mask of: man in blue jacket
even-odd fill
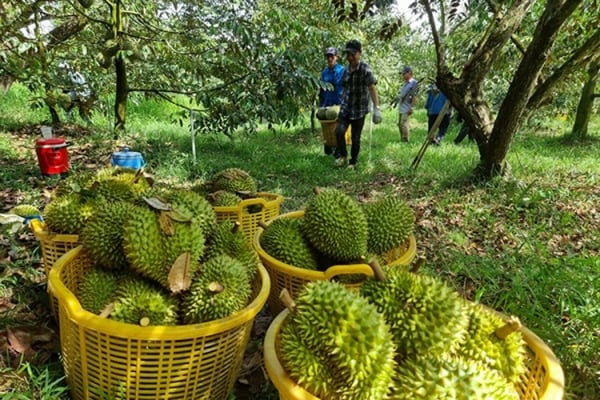
[[[428,130],[430,132],[435,122],[442,110],[448,98],[439,89],[435,84],[431,84],[428,90],[425,106],[428,117]],[[447,131],[450,122],[451,108],[448,107],[439,126],[438,132],[432,142],[433,144],[438,145],[440,144]]]
[[[341,104],[341,99],[343,91],[342,80],[344,74],[345,68],[341,65],[337,63],[338,57],[338,53],[336,47],[330,47],[326,49],[325,54],[327,65],[321,72],[321,88],[319,92],[319,102],[318,107],[321,108]],[[335,153],[335,147],[324,144],[324,152],[329,155]]]

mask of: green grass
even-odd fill
[[[129,106],[128,133],[116,141],[112,140],[106,117],[98,113],[93,116],[96,126],[90,134],[72,136],[75,145],[69,151],[82,157],[73,160],[72,170],[91,168],[87,163],[109,157],[117,144],[142,153],[149,171],[158,179],[184,184],[207,180],[217,171],[229,167],[243,167],[258,180],[260,190],[284,194],[282,212],[297,210],[311,197],[315,186],[335,186],[360,199],[367,199],[379,193],[399,193],[405,197],[417,215],[416,233],[419,254],[428,259],[422,271],[443,277],[466,297],[517,317],[554,349],[565,371],[567,398],[590,400],[600,398],[600,282],[600,166],[597,160],[600,144],[597,134],[584,143],[565,142],[564,136],[571,126],[560,120],[543,121],[542,128],[524,127],[515,138],[508,156],[512,175],[474,184],[471,178],[479,157],[475,144],[465,141],[458,146],[451,143],[459,128],[453,125],[441,146],[428,148],[418,168],[414,170],[409,167],[427,135],[425,115],[421,109],[413,117],[411,143],[401,143],[396,125],[396,111],[384,110],[384,123],[374,127],[370,136],[368,122],[364,128],[358,169],[354,171],[333,167],[333,157],[323,155],[319,125],[313,132],[307,119],[302,126],[236,133],[232,139],[220,134],[198,134],[196,138],[197,159],[192,158],[190,134],[186,129],[168,122],[173,110],[154,101]],[[44,115],[23,111],[22,92],[0,96],[0,105],[6,111],[0,119],[0,185],[12,190],[0,199],[3,213],[14,203],[29,202],[42,207],[46,200],[43,195],[55,182],[39,179],[34,151],[17,148],[8,130],[43,121]],[[0,265],[0,293],[12,293],[13,301],[31,309],[42,301],[40,294],[39,251],[32,236],[13,237],[4,232],[3,237],[11,257]],[[44,365],[19,376],[33,387],[52,384],[44,376]],[[9,312],[1,312],[0,330],[15,321]],[[594,116],[589,132],[600,132],[600,118]],[[0,389],[26,394],[24,385],[7,389],[0,385]],[[274,395],[268,384],[256,399]],[[28,143],[33,143],[38,134],[32,131]],[[29,296],[24,290],[33,287]]]

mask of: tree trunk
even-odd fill
[[[127,97],[129,92],[127,78],[127,74],[125,60],[120,54],[115,57],[116,83],[116,94],[114,110],[115,112],[115,123],[114,127],[115,133],[115,139],[117,139],[120,132],[125,130]]]
[[[600,69],[600,59],[591,65],[587,72],[587,80],[583,87],[577,109],[574,125],[572,131],[572,136],[576,139],[580,140],[586,138],[588,133],[588,127],[592,111],[594,98],[594,93]]]
[[[515,73],[507,94],[502,103],[488,141],[481,156],[479,171],[482,176],[491,177],[506,172],[506,157],[510,145],[521,124],[523,114],[534,88],[535,83],[549,55],[549,51],[560,28],[582,0],[568,0],[561,5],[556,2],[549,2],[537,26],[532,40]]]

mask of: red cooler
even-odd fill
[[[37,139],[36,144],[36,151],[41,173],[44,176],[67,173],[69,168],[69,164],[67,148],[69,146],[63,138],[54,137],[52,138]]]

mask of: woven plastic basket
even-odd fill
[[[259,241],[263,230],[260,226],[254,237],[253,245],[269,274],[272,288],[268,302],[271,313],[276,316],[284,307],[279,298],[282,289],[286,289],[294,299],[297,294],[309,281],[328,280],[345,275],[357,275],[373,276],[373,269],[368,264],[354,264],[333,266],[324,271],[311,270],[290,265],[276,259],[264,251]],[[385,255],[387,265],[401,266],[410,264],[416,256],[416,239],[412,234],[405,244]],[[302,218],[305,211],[293,211],[279,216],[276,218]],[[361,283],[347,283],[347,287],[358,287]]]
[[[280,207],[284,197],[280,195],[266,192],[258,192],[256,198],[242,200],[237,206],[224,206],[214,207],[218,222],[226,221],[239,222],[248,244],[251,244],[259,222],[267,222],[276,217],[280,214]]]
[[[48,279],[51,268],[60,257],[81,244],[79,235],[71,234],[61,234],[49,232],[45,224],[41,221],[37,219],[30,220],[30,226],[34,235],[38,240],[40,244],[44,269]],[[49,292],[49,302],[51,313],[55,318],[58,318],[58,300]]]
[[[335,134],[335,129],[337,124],[337,120],[319,120],[321,124],[323,141],[324,144],[329,146],[333,146],[333,147],[337,146],[337,142]],[[351,126],[348,127],[345,133],[346,145],[351,144]]]
[[[528,355],[527,368],[516,388],[522,400],[562,400],[564,395],[564,374],[559,362],[552,351],[540,338],[527,328],[521,326],[521,332],[527,345]],[[279,335],[282,325],[289,314],[289,310],[285,309],[273,320],[267,331],[264,342],[264,361],[269,378],[278,391],[280,400],[318,400],[320,399],[305,390],[289,377],[279,360]],[[501,315],[505,320],[507,316]]]
[[[151,326],[143,327],[102,318],[83,309],[73,293],[82,277],[92,267],[81,247],[77,247],[60,258],[50,272],[50,289],[59,300],[59,324],[63,365],[73,400],[82,400],[111,398],[145,400],[186,400],[205,399],[216,400],[227,399],[239,372],[254,319],[265,303],[269,293],[270,283],[266,270],[260,265],[254,282],[252,300],[244,309],[226,318],[199,324],[175,326]]]

